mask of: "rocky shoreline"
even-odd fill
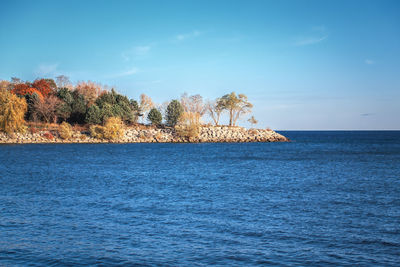
[[[113,140],[107,140],[90,137],[89,133],[85,131],[73,131],[72,137],[66,140],[61,138],[57,132],[53,130],[45,130],[34,133],[17,133],[9,135],[0,132],[0,144],[21,144],[44,143],[214,143],[233,142],[237,143],[248,142],[286,142],[290,140],[273,130],[255,129],[248,129],[241,127],[215,126],[202,126],[200,130],[199,136],[191,139],[178,136],[176,132],[173,128],[137,127],[125,127],[123,137]]]

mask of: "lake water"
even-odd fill
[[[290,143],[203,144],[91,144],[47,145],[0,145],[0,265],[10,266],[19,265],[169,265],[173,266],[212,265],[375,265],[394,266],[400,263],[400,131],[354,132],[281,132],[294,141]]]

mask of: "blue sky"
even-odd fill
[[[69,76],[72,81],[91,80],[114,87],[120,92],[136,99],[142,93],[146,93],[159,103],[178,97],[183,93],[200,94],[207,99],[213,99],[231,91],[247,94],[254,107],[253,114],[259,121],[258,127],[281,129],[400,129],[400,1],[216,1],[2,1],[0,21],[0,79],[18,77],[24,80],[32,80],[38,77],[54,77],[61,74]],[[239,124],[247,126],[246,118]]]

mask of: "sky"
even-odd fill
[[[184,92],[201,95],[206,99],[214,99],[230,92],[244,93],[254,105],[252,115],[259,121],[256,127],[268,127],[279,130],[400,130],[400,1],[342,1],[338,0],[316,1],[224,1],[220,0],[208,1],[98,1],[6,1],[2,0],[0,11],[0,80],[15,77],[31,81],[40,77],[53,78],[59,75],[67,75],[73,82],[89,80],[113,87],[119,92],[137,100],[142,92],[150,96],[158,103],[179,98]],[[249,127],[247,115],[238,124]]]

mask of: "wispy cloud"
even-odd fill
[[[367,116],[371,116],[376,114],[373,113],[364,113],[359,115],[364,117]]]
[[[294,43],[295,46],[300,46],[313,45],[321,42],[327,39],[328,37],[325,26],[315,26],[313,27],[312,27],[308,34],[297,38],[296,39]]]
[[[134,67],[133,68],[123,71],[120,72],[114,75],[111,76],[115,77],[123,77],[130,76],[135,74],[139,71],[138,68]]]
[[[201,32],[197,30],[193,30],[195,31],[189,32],[191,33],[179,34],[174,37],[174,41],[179,42],[189,39],[195,38],[201,35]]]
[[[294,46],[300,46],[311,45],[319,43],[325,40],[329,36],[323,36],[321,37],[307,37],[298,39],[294,44],[296,45]]]
[[[41,63],[43,64],[39,64],[39,66],[33,71],[35,75],[42,76],[40,77],[47,76],[53,76],[58,74],[58,70],[57,69],[59,64],[57,63],[53,64]]]
[[[365,59],[364,63],[365,61],[365,64],[370,65],[375,64],[375,62],[373,60],[369,59]]]
[[[122,52],[121,54],[122,58],[126,61],[129,61],[134,57],[144,56],[148,54],[152,48],[151,45],[145,45],[141,46],[135,46]]]

